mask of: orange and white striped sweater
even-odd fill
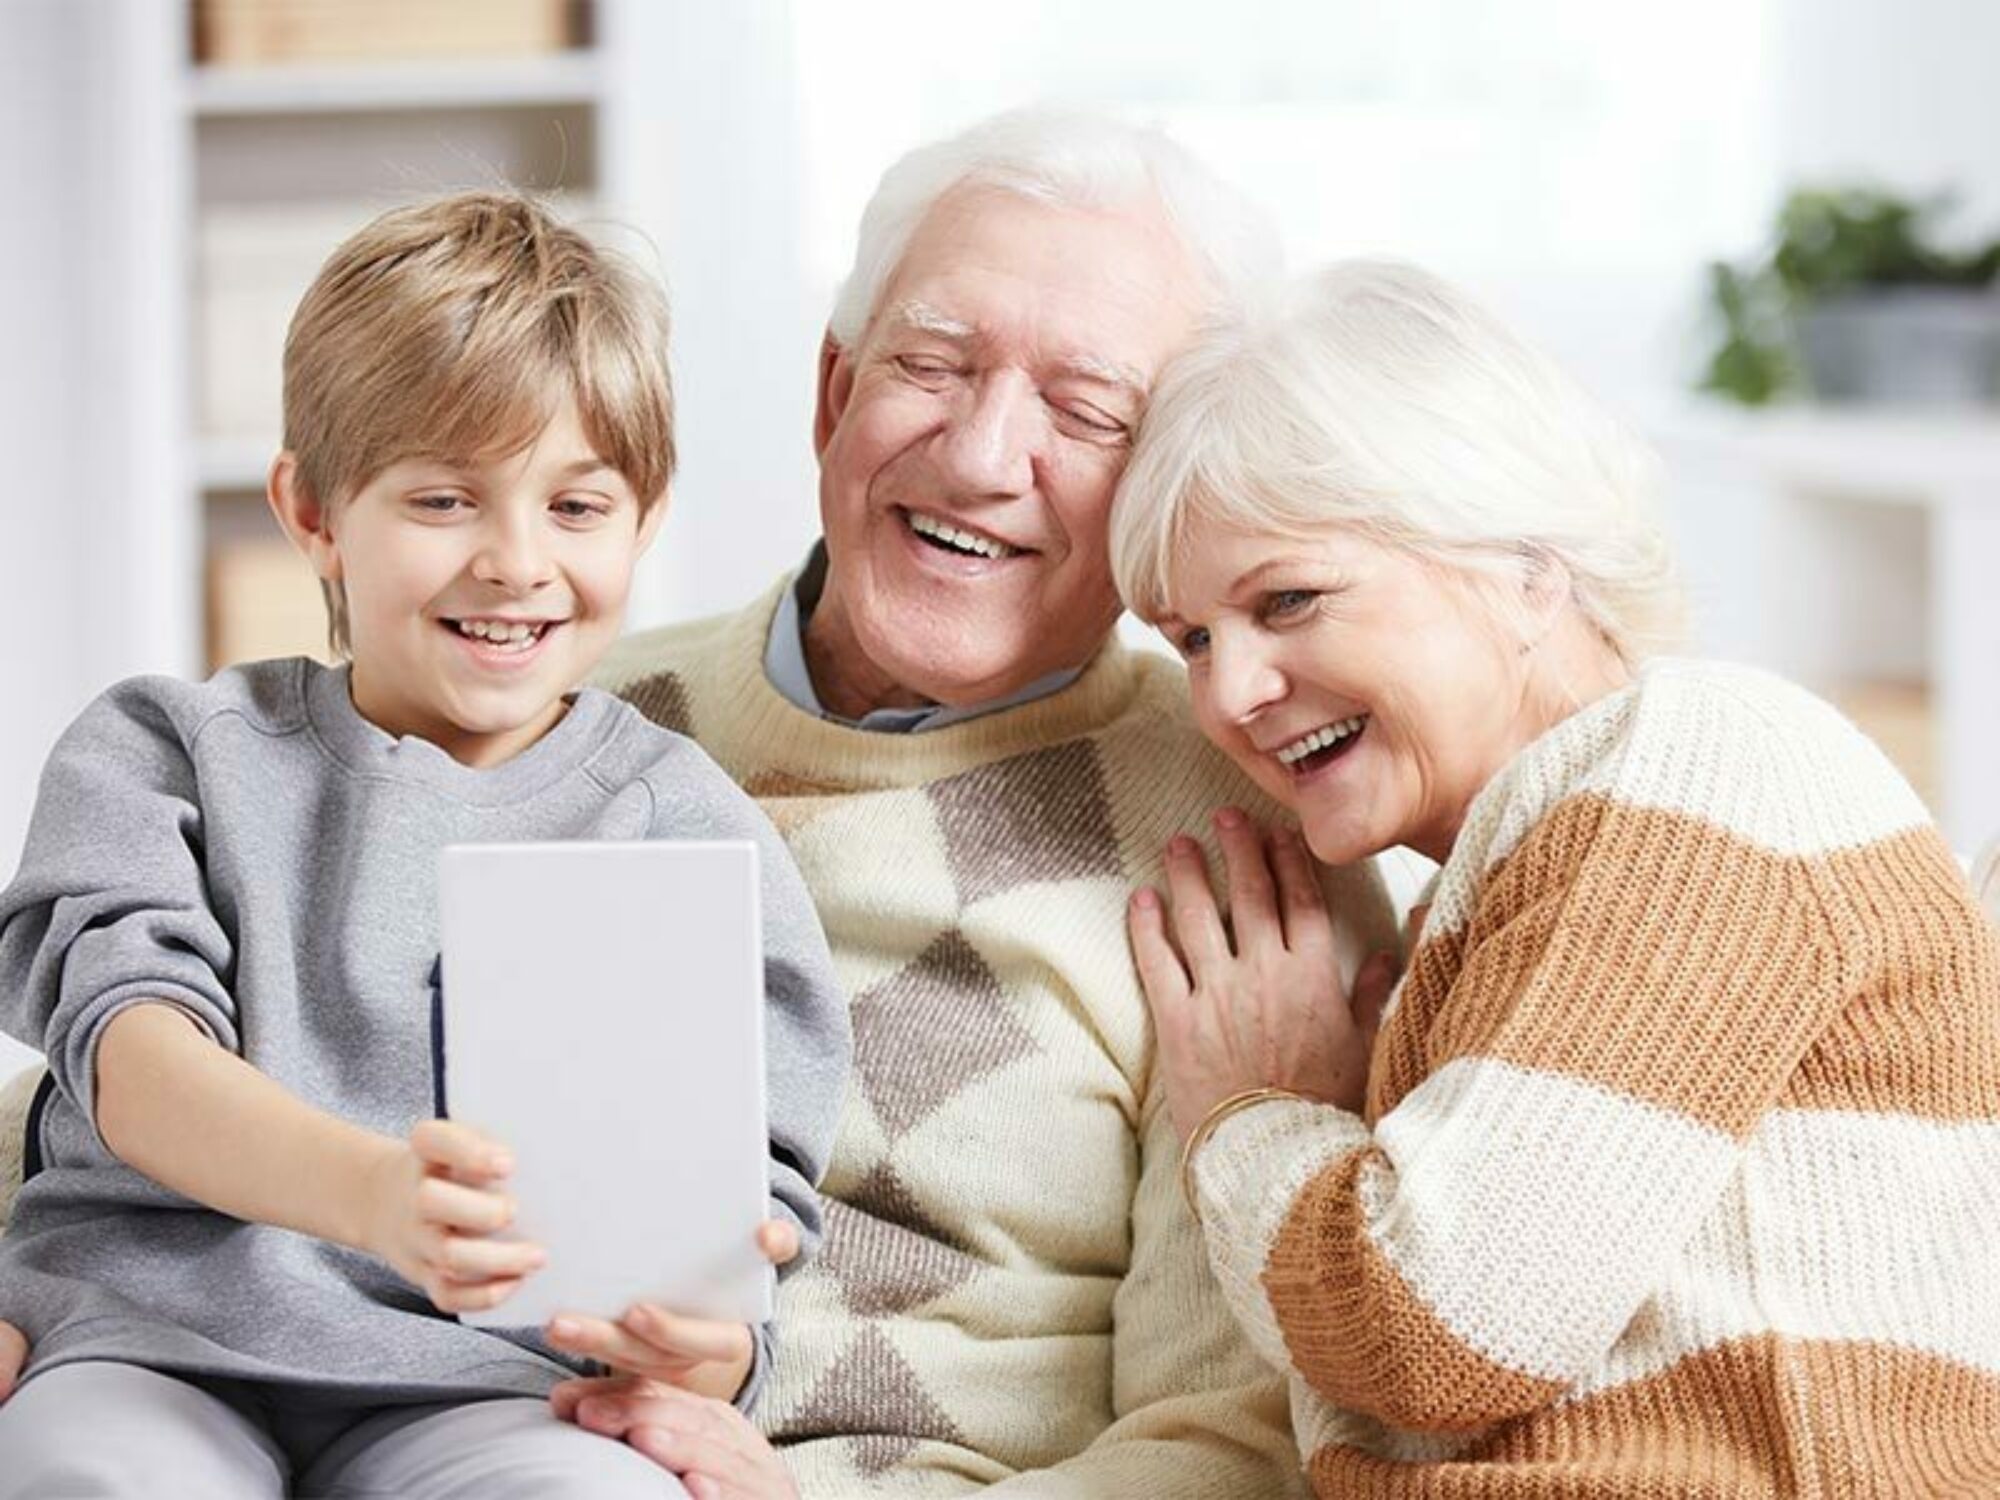
[[[1195,1160],[1213,1266],[1261,1353],[1292,1372],[1295,1425],[1317,1491],[1338,1497],[1904,1497],[2000,1496],[2000,951],[1957,865],[1911,790],[1860,732],[1806,692],[1747,668],[1662,660],[1524,749],[1474,801],[1377,1042],[1365,1117],[1313,1103],[1267,1103],[1228,1119]]]

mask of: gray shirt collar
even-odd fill
[[[1043,698],[1071,684],[1081,675],[1082,667],[1054,672],[999,700],[959,707],[932,704],[909,708],[883,708],[870,711],[857,719],[847,720],[826,710],[819,700],[808,671],[803,636],[824,585],[827,553],[823,540],[816,542],[794,584],[782,592],[769,634],[764,660],[765,674],[776,691],[795,706],[822,719],[867,731],[894,733],[914,733],[936,730]]]

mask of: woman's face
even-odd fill
[[[1295,811],[1310,848],[1325,863],[1346,863],[1401,844],[1443,861],[1474,795],[1539,728],[1528,709],[1525,659],[1518,640],[1497,622],[1465,578],[1334,527],[1311,539],[1254,534],[1198,522],[1190,530],[1173,592],[1174,613],[1155,622],[1188,664],[1196,716],[1205,734],[1270,794]]]

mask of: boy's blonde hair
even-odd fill
[[[413,458],[474,463],[521,450],[542,430],[564,397],[574,398],[583,426],[600,455],[630,483],[644,510],[663,499],[675,464],[667,305],[657,285],[618,254],[594,244],[528,196],[480,190],[433,199],[380,215],[335,250],[308,289],[290,324],[283,361],[284,445],[296,460],[297,483],[331,512],[387,467]],[[349,646],[344,592],[330,582],[325,586],[333,651],[344,656]]]

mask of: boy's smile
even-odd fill
[[[420,736],[472,767],[498,764],[536,742],[565,712],[564,696],[582,681],[620,630],[634,565],[655,532],[665,504],[642,508],[628,481],[598,454],[568,398],[525,449],[495,458],[458,462],[414,458],[390,465],[328,514],[296,494],[283,456],[273,478],[274,502],[323,577],[345,589],[353,665],[350,689],[358,712],[389,734]]]

